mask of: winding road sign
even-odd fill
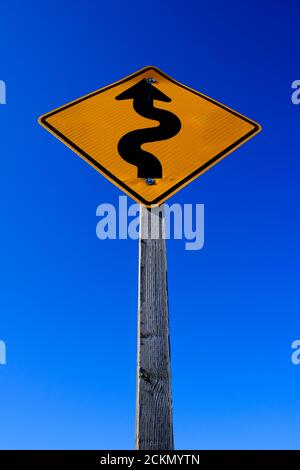
[[[38,121],[112,182],[138,202],[147,207],[160,204],[211,167],[261,130],[258,124],[226,106],[176,81],[155,67],[146,67],[115,83],[76,100],[42,116]]]

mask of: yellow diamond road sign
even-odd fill
[[[243,143],[259,132],[261,128],[257,123],[216,101],[176,81],[155,67],[146,67],[115,83],[76,100],[42,116],[38,121],[112,182],[138,202],[148,207],[160,204],[211,167]]]

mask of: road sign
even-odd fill
[[[112,182],[144,206],[140,210],[138,349],[137,374],[136,447],[141,450],[170,450],[174,449],[172,406],[166,252],[164,232],[164,207],[156,207],[261,130],[258,124],[210,98],[174,80],[155,67],[147,67],[120,81],[74,101],[42,116],[38,121]],[[151,238],[152,230],[160,236]]]
[[[147,207],[160,204],[211,167],[261,130],[258,124],[226,106],[176,81],[155,67],[146,67],[115,83],[76,100],[42,116],[38,121],[112,182],[138,202]]]

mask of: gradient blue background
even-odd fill
[[[5,449],[125,449],[134,447],[137,284],[137,241],[99,241],[95,234],[97,205],[103,202],[117,203],[121,192],[37,124],[37,116],[71,100],[117,80],[146,65],[156,65],[176,79],[220,101],[261,123],[264,131],[171,199],[170,203],[205,203],[205,248],[198,252],[185,251],[183,241],[168,241],[168,255],[175,441],[176,449],[224,449],[299,448],[300,412],[299,394],[300,368],[291,364],[291,341],[300,338],[299,261],[299,203],[300,107],[291,103],[291,82],[299,77],[299,2],[272,0],[243,3],[236,1],[138,1],[54,0],[45,2],[17,0],[1,5],[1,77],[7,84],[7,106],[0,106],[1,138],[1,253],[0,338],[7,342],[7,366],[0,366],[0,448]]]

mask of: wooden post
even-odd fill
[[[165,232],[164,221],[164,211],[163,206],[150,209],[140,206],[139,272],[138,325],[138,348],[137,381],[136,439],[136,448],[140,450],[174,450],[173,433],[172,404],[170,362],[170,352],[167,277]]]

